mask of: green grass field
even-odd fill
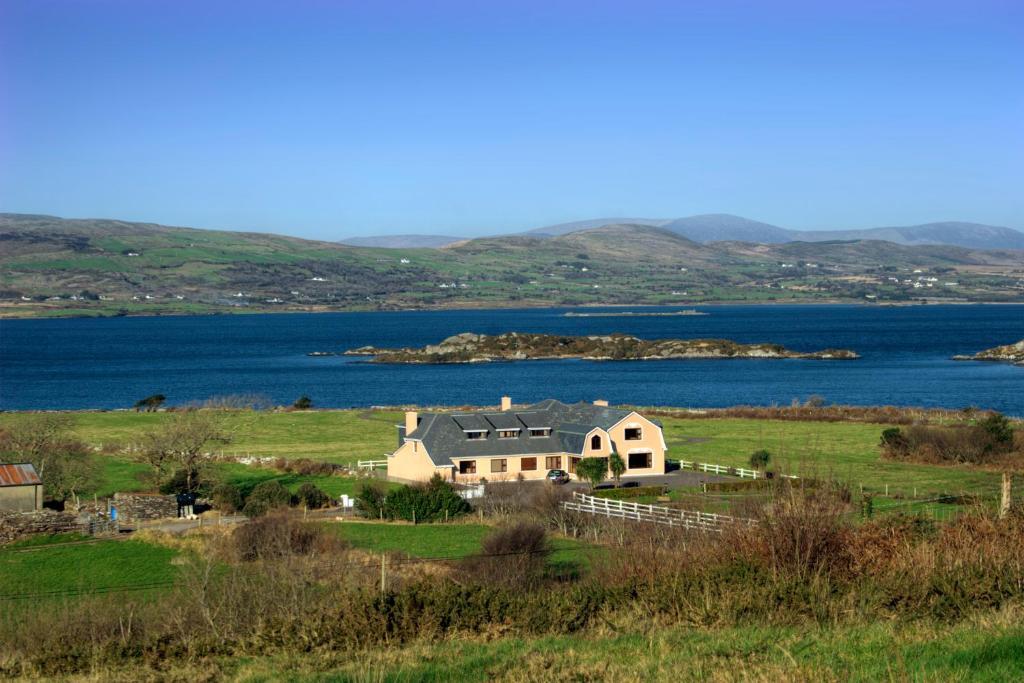
[[[50,543],[32,543],[0,548],[0,613],[8,606],[15,607],[45,599],[59,599],[66,594],[71,597],[82,592],[117,592],[127,589],[144,589],[159,590],[168,586],[176,577],[177,569],[170,563],[177,553],[172,549],[139,541],[106,540],[88,544],[60,545],[77,539],[63,534],[60,538],[50,538]],[[28,546],[33,550],[17,550]]]
[[[231,442],[215,449],[226,454],[316,459],[341,464],[370,459],[380,459],[397,447],[397,425],[402,417],[398,412],[340,410],[336,411],[275,412],[242,411],[225,415],[225,427],[231,436]],[[92,445],[106,447],[130,444],[171,416],[167,413],[140,413],[132,411],[72,413],[75,435]],[[21,413],[0,414],[0,427],[23,418]]]
[[[259,483],[274,480],[278,481],[294,494],[303,483],[312,483],[334,499],[344,494],[354,496],[364,480],[353,477],[326,475],[303,475],[291,473],[282,473],[274,469],[250,466],[232,463],[217,463],[210,468],[208,476],[216,480],[229,482],[237,486],[245,496]],[[383,487],[390,488],[398,485],[384,481],[378,481]]]
[[[902,495],[969,492],[990,495],[998,490],[998,474],[964,467],[920,465],[881,460],[878,444],[884,425],[843,422],[806,422],[746,419],[695,419],[663,418],[669,458],[746,467],[751,452],[764,448],[772,453],[772,466],[806,476],[833,477],[869,491]],[[362,459],[380,459],[397,445],[395,426],[402,416],[394,411],[334,410],[295,412],[242,412],[226,417],[233,441],[217,450],[229,454],[314,459],[348,465]],[[73,412],[75,434],[93,446],[128,445],[169,417],[167,413],[117,412]],[[142,489],[139,477],[146,467],[115,456],[104,461],[104,481],[97,494]],[[331,495],[350,493],[345,482],[329,481]],[[23,418],[19,413],[0,414],[0,427]]]
[[[358,548],[378,552],[387,551],[400,552],[413,557],[424,558],[460,559],[481,551],[482,540],[495,528],[486,525],[469,523],[423,524],[417,525],[397,523],[354,522],[326,523],[325,528]],[[551,540],[552,552],[549,563],[553,565],[572,566],[587,566],[589,555],[595,548],[579,541],[555,537]]]
[[[1024,628],[1007,616],[992,623],[946,625],[887,623],[836,628],[751,626],[738,628],[696,629],[683,627],[614,629],[614,614],[606,633],[525,639],[505,637],[455,640],[349,654],[329,653],[314,658],[304,654],[263,658],[223,658],[217,661],[220,675],[243,681],[273,681],[285,670],[290,681],[447,681],[470,682],[495,680],[534,681],[701,681],[858,682],[895,681],[999,683],[1024,679]]]
[[[962,467],[921,465],[882,460],[878,445],[881,433],[888,425],[841,422],[808,422],[743,419],[668,419],[663,420],[670,459],[749,467],[749,455],[756,450],[767,449],[772,455],[772,466],[794,474],[842,480],[857,489],[862,484],[868,491],[883,492],[888,484],[890,494],[913,495],[915,488],[919,496],[940,492],[981,492],[994,494],[998,487],[998,474]]]

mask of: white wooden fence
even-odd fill
[[[382,459],[380,460],[361,460],[357,461],[357,467],[363,469],[368,469],[372,470],[378,467],[387,467],[387,459]]]
[[[761,479],[765,478],[764,472],[740,467],[730,467],[716,464],[706,463],[699,463],[682,460],[680,460],[680,468],[701,471],[720,475],[737,476],[741,478]],[[797,475],[777,474],[779,478],[797,479]]]
[[[616,518],[652,522],[672,526],[720,533],[724,526],[735,524],[756,524],[756,520],[725,515],[636,503],[591,496],[574,491],[572,501],[563,502],[563,509]]]

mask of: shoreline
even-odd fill
[[[735,306],[834,306],[892,308],[927,306],[1024,306],[1024,301],[982,301],[944,300],[893,302],[878,303],[855,300],[826,299],[826,300],[717,301],[675,304],[657,304],[631,303],[566,305],[554,303],[525,304],[521,302],[510,302],[482,305],[404,308],[372,308],[368,307],[336,308],[315,307],[306,309],[249,309],[241,307],[237,310],[215,310],[207,312],[189,312],[178,310],[119,313],[111,314],[99,313],[95,314],[81,313],[42,315],[29,312],[24,315],[9,315],[10,308],[0,307],[0,321],[138,318],[177,317],[202,317],[244,315],[288,315],[293,314],[446,312],[465,311],[559,309],[582,310],[605,308],[655,308],[659,309],[685,307],[693,308]],[[593,314],[567,317],[598,317]],[[614,313],[608,316],[622,315]]]

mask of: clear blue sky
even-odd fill
[[[407,232],[467,234],[507,231],[596,216],[671,217],[725,211],[793,228],[820,229],[967,220],[1024,228],[1024,2],[1009,1],[703,2],[355,2],[0,0],[0,210],[80,217],[110,217],[213,228],[262,230],[329,239],[350,235]]]

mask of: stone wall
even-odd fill
[[[115,493],[111,506],[117,509],[117,522],[125,523],[166,518],[176,518],[178,514],[178,508],[176,497],[172,495],[121,493]]]
[[[0,544],[5,544],[24,537],[43,534],[52,534],[83,531],[83,525],[75,514],[45,510],[36,512],[22,513],[14,513],[0,512]]]

